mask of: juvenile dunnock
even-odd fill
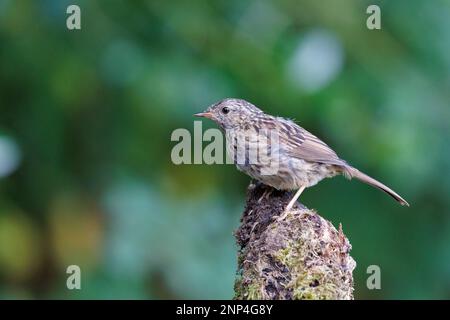
[[[278,190],[298,190],[285,209],[284,217],[292,207],[304,189],[313,186],[323,179],[341,174],[350,179],[356,178],[385,192],[391,196],[402,205],[410,206],[403,198],[387,186],[356,169],[343,160],[324,142],[289,119],[269,115],[245,100],[228,98],[212,105],[204,112],[196,114],[196,116],[209,118],[216,122],[225,133],[227,152],[234,161],[238,169],[255,179]],[[277,163],[276,170],[268,170],[268,164]],[[262,148],[266,157],[265,162],[260,158]],[[239,153],[240,145],[244,145],[243,152]],[[244,154],[239,162],[238,154]],[[257,161],[251,161],[253,154],[258,154],[252,158]]]

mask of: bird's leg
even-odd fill
[[[258,203],[260,203],[262,199],[267,199],[269,195],[273,192],[273,190],[271,187],[270,189],[266,189],[263,193],[261,197],[258,199]]]
[[[289,212],[292,208],[295,203],[305,188],[305,185],[298,189],[298,190],[285,209],[283,213],[277,220],[277,221],[281,221],[285,219]]]
[[[290,211],[297,200],[304,190],[305,188],[305,186],[300,187],[298,190],[287,206],[285,210],[286,211]]]
[[[260,203],[262,199],[266,199],[267,200],[269,196],[273,191],[273,190],[271,187],[270,189],[266,189],[261,197],[259,198],[258,203]]]
[[[259,198],[257,202],[260,203],[263,198],[265,198],[267,192],[267,188],[263,193],[261,197]]]

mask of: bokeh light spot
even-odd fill
[[[21,153],[19,147],[15,141],[11,138],[7,136],[0,136],[0,178],[5,177],[9,175],[15,171],[18,167],[20,163],[21,159]]]
[[[314,92],[320,90],[332,81],[338,75],[342,68],[344,59],[344,55],[341,43],[332,33],[322,30],[313,30],[308,33],[301,39],[287,65],[287,69],[288,76],[292,83],[297,86],[308,92]]]

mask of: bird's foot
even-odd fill
[[[287,207],[285,208],[283,212],[280,216],[276,217],[276,221],[279,222],[283,221],[291,211],[292,207],[293,207],[294,203],[289,203]]]
[[[266,189],[263,193],[261,197],[258,199],[258,203],[259,203],[264,199],[266,199],[267,200],[269,195],[273,192],[273,189]]]
[[[302,186],[296,193],[286,207],[282,215],[277,218],[278,223],[279,222],[283,220],[284,220],[291,210],[302,192],[305,188],[305,186]]]
[[[284,220],[287,216],[289,212],[290,211],[285,211],[281,214],[283,215],[277,216],[275,217],[277,222],[280,222]]]
[[[263,199],[265,198],[267,191],[268,190],[265,190],[262,195],[258,200],[257,202],[260,203],[262,200]]]

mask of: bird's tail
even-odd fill
[[[350,166],[347,166],[343,167],[343,173],[346,177],[350,179],[354,177],[365,183],[375,187],[383,191],[392,197],[402,205],[404,205],[409,206],[408,202],[405,200],[399,195],[391,189],[385,185],[369,176],[363,173],[357,169]]]

